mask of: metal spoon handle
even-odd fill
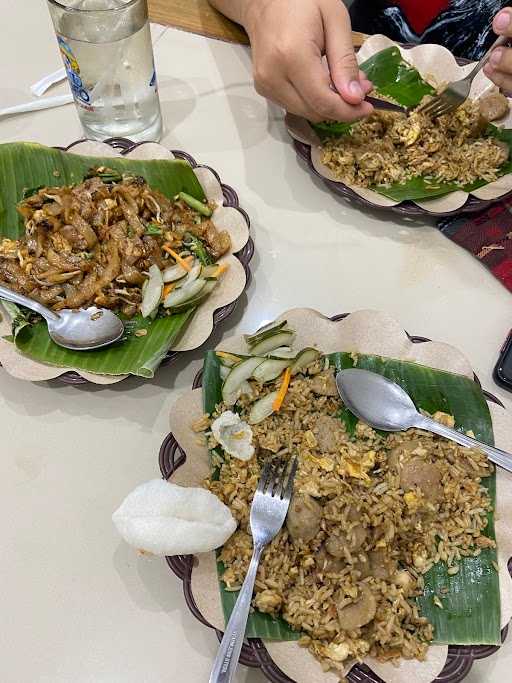
[[[452,440],[461,445],[466,447],[475,448],[484,452],[492,462],[500,466],[507,471],[512,472],[512,454],[497,448],[488,445],[451,428],[439,423],[428,417],[419,416],[414,426],[437,434]]]
[[[252,596],[258,567],[264,545],[255,545],[250,565],[242,587],[225,630],[208,683],[230,683],[233,679],[240,655],[241,649],[243,644],[246,626],[251,604]]]
[[[0,285],[0,298],[1,298],[16,304],[22,305],[38,313],[48,321],[56,322],[59,318],[59,316],[49,309],[32,299],[20,294]]]

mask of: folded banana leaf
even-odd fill
[[[184,160],[135,160],[119,157],[106,158],[75,155],[33,143],[8,143],[0,145],[0,237],[17,238],[24,234],[23,223],[16,210],[16,204],[35,189],[44,186],[59,186],[80,183],[91,167],[106,166],[122,173],[129,173],[142,176],[152,188],[158,189],[170,199],[184,191],[198,200],[205,200],[204,192],[190,165]],[[108,348],[95,351],[74,352],[55,345],[49,337],[45,323],[24,324],[21,330],[19,324],[25,312],[18,308],[17,328],[19,332],[10,339],[23,354],[37,361],[64,368],[74,368],[95,373],[114,375],[132,374],[148,378],[152,376],[166,353],[184,331],[195,309],[150,321],[137,316],[128,322],[126,338],[121,342]],[[146,336],[137,336],[133,333],[138,329],[147,330]]]
[[[424,81],[418,71],[404,60],[397,47],[391,47],[378,52],[359,66],[373,83],[377,93],[394,100],[397,104],[410,108],[417,107],[425,95],[434,94],[434,88]],[[371,189],[380,194],[398,202],[410,200],[421,200],[444,196],[460,189],[470,192],[489,183],[483,180],[461,187],[454,183],[442,182],[417,176],[404,183],[396,183],[388,187],[375,186]],[[504,141],[510,148],[509,158],[502,166],[498,175],[502,176],[512,172],[512,131],[501,129],[491,124],[485,130],[485,135]],[[322,139],[350,134],[351,124],[340,122],[322,122],[312,125]]]
[[[434,642],[453,644],[500,644],[500,610],[499,577],[495,568],[496,550],[485,550],[479,556],[462,559],[458,574],[450,576],[444,563],[438,563],[424,576],[425,584],[424,594],[417,599],[421,612],[434,625]],[[374,356],[358,355],[357,366],[383,375],[399,384],[409,393],[417,407],[432,413],[438,410],[454,415],[457,429],[465,431],[472,430],[477,438],[492,445],[493,441],[492,423],[486,400],[477,384],[465,377],[412,363]],[[247,636],[278,640],[293,640],[299,636],[282,620],[254,611],[249,618]],[[203,401],[205,412],[211,412],[221,400],[221,384],[218,359],[213,352],[208,352],[203,367]],[[219,585],[224,612],[227,621],[238,593],[227,592],[220,578],[223,568],[219,565]],[[354,367],[354,359],[350,353],[336,353],[329,356],[330,365],[338,369]],[[496,498],[495,478],[494,474],[481,482],[487,487],[494,507]],[[494,515],[490,511],[485,535],[494,538]],[[349,429],[353,428],[355,419],[347,410],[340,416]],[[444,609],[436,606],[440,599]]]

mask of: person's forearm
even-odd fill
[[[244,25],[244,19],[247,7],[250,3],[250,0],[209,0],[210,4],[213,6],[223,14],[235,22],[241,25]]]

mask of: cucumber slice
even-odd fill
[[[261,341],[251,348],[251,354],[259,355],[266,354],[284,345],[288,346],[292,344],[295,337],[295,333],[291,331],[280,331]]]
[[[255,380],[262,384],[273,380],[280,376],[284,369],[290,365],[291,360],[267,359],[255,369],[252,375]]]
[[[201,263],[195,262],[192,266],[190,271],[186,275],[184,279],[175,286],[178,288],[185,287],[194,281],[198,279],[201,273],[202,268]]]
[[[291,366],[291,372],[292,376],[296,374],[305,368],[312,363],[319,359],[322,355],[319,351],[315,349],[310,347],[306,347],[296,356],[295,360]]]
[[[230,369],[228,366],[224,365],[221,363],[219,367],[219,373],[222,380],[224,381],[227,377],[229,375]]]
[[[216,281],[206,281],[204,286],[194,298],[188,299],[182,303],[172,306],[171,309],[173,312],[177,312],[185,310],[188,308],[199,305],[202,301],[208,297],[216,286]]]
[[[177,281],[183,278],[187,275],[188,270],[187,272],[180,264],[176,264],[165,269],[163,273],[163,279],[164,283],[168,283]]]
[[[206,281],[202,279],[196,279],[187,286],[176,289],[170,292],[164,301],[164,308],[173,308],[186,302],[196,297],[206,284]]]
[[[286,320],[279,323],[275,322],[270,323],[260,328],[257,332],[252,335],[244,335],[244,339],[249,347],[253,347],[254,346],[268,337],[272,336],[276,334],[286,326],[287,322]]]
[[[268,357],[275,359],[287,359],[294,360],[297,354],[288,346],[283,346],[276,349],[269,353]]]
[[[278,391],[274,391],[255,402],[252,407],[248,419],[249,424],[257,424],[268,417],[274,412],[273,408],[273,404],[278,395]]]
[[[143,299],[141,305],[141,313],[144,318],[147,318],[158,308],[162,294],[163,284],[162,274],[158,266],[153,264],[149,269],[149,276],[146,287],[144,291]]]
[[[233,405],[238,397],[237,393],[243,382],[249,379],[257,366],[261,364],[266,359],[255,357],[251,357],[235,365],[230,371],[222,387],[222,397],[224,402],[228,405]]]

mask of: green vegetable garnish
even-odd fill
[[[103,167],[95,168],[93,167],[88,171],[84,177],[84,180],[96,177],[100,178],[105,184],[116,183],[121,182],[122,178],[122,174],[118,171],[111,169]]]
[[[203,242],[199,238],[194,235],[190,233],[185,233],[185,244],[190,250],[199,260],[201,264],[206,266],[214,263],[215,261],[211,256],[207,250]]]
[[[146,226],[144,234],[147,235],[162,235],[163,231],[162,227],[155,223],[150,223]]]
[[[182,200],[191,208],[197,211],[201,214],[206,217],[210,217],[212,215],[212,211],[209,206],[188,194],[184,192],[179,192],[178,197]]]

